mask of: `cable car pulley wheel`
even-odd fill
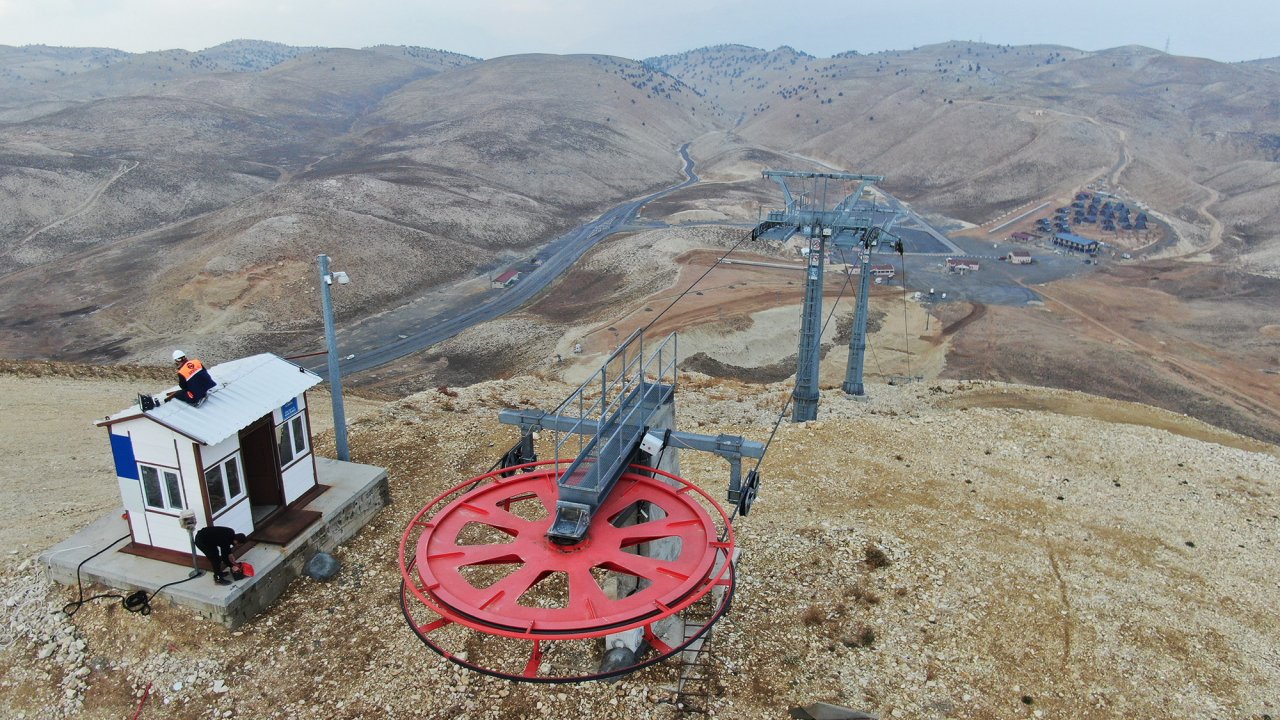
[[[728,607],[733,581],[733,537],[727,514],[705,492],[682,479],[659,470],[633,466],[621,478],[593,516],[584,541],[567,547],[552,542],[546,535],[554,515],[558,492],[556,471],[567,463],[550,461],[494,471],[463,483],[432,500],[410,523],[401,542],[402,609],[410,626],[423,642],[452,661],[492,675],[528,681],[576,681],[622,674],[672,655],[701,636]],[[634,666],[608,672],[555,669],[553,648],[638,628],[655,652]],[[707,616],[711,619],[672,647],[660,639],[656,624],[679,614],[687,623],[693,605],[704,598],[695,627]],[[465,650],[488,637],[506,649],[481,659]],[[662,549],[651,557],[637,553],[647,542]],[[727,592],[710,594],[718,586]]]

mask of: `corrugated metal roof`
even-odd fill
[[[197,441],[209,445],[217,444],[320,382],[318,375],[270,353],[265,353],[231,361],[209,368],[209,372],[218,385],[201,406],[194,407],[180,401],[167,402],[142,414],[136,407],[127,408],[98,424],[103,425],[142,415]]]
[[[1099,244],[1098,241],[1090,239],[1070,233],[1064,232],[1060,232],[1055,235],[1057,238],[1065,241],[1082,245],[1095,245]]]

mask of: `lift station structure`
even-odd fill
[[[735,583],[734,519],[749,514],[760,487],[759,464],[768,446],[736,436],[686,433],[676,430],[677,346],[675,333],[648,345],[642,328],[609,355],[600,369],[553,410],[503,410],[498,419],[520,428],[520,438],[487,473],[468,479],[437,495],[411,519],[400,543],[401,609],[410,628],[425,645],[452,662],[478,672],[517,681],[574,682],[615,677],[679,655],[682,665],[679,695],[689,701],[688,684],[702,682],[704,701],[711,691],[706,659],[714,624],[729,610]],[[816,417],[824,260],[828,243],[840,250],[862,249],[861,331],[855,331],[850,351],[864,349],[869,255],[896,215],[862,199],[863,191],[882,177],[841,173],[766,171],[783,189],[787,204],[750,233],[753,240],[776,228],[803,233],[808,242],[808,264],[793,421]],[[708,492],[681,477],[678,457],[680,449],[714,453],[729,463],[728,512]],[[829,182],[857,184],[833,208],[826,208]],[[539,462],[536,451],[542,432],[551,432],[550,459]],[[861,391],[861,360],[845,386]],[[743,473],[743,458],[756,458],[755,468]]]
[[[818,385],[825,263],[829,245],[842,253],[859,248],[861,274],[854,328],[843,390],[850,395],[864,396],[863,371],[866,347],[866,329],[868,314],[870,253],[884,239],[897,240],[887,232],[896,219],[896,212],[876,207],[875,200],[863,200],[864,190],[883,180],[883,176],[833,172],[765,170],[763,176],[777,183],[783,189],[785,209],[770,211],[761,228],[782,227],[801,234],[807,241],[807,278],[801,319],[796,386],[793,392],[793,423],[816,419],[820,394]],[[829,198],[840,198],[833,207],[828,205]],[[901,253],[899,240],[894,247]]]
[[[742,458],[763,458],[765,445],[736,436],[690,434],[675,430],[676,337],[673,333],[650,347],[639,330],[610,355],[598,372],[553,410],[503,410],[499,421],[520,427],[520,439],[488,473],[466,480],[435,498],[411,520],[400,545],[402,611],[410,627],[425,644],[449,660],[476,671],[513,680],[539,682],[573,682],[619,676],[678,654],[692,668],[708,643],[712,626],[728,609],[734,586],[735,551],[732,519],[749,513],[760,481],[756,470],[742,474]],[[729,461],[728,513],[710,494],[679,476],[678,450],[710,451]],[[553,459],[538,462],[535,442],[545,430],[552,433]]]

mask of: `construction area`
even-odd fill
[[[608,326],[561,336],[566,353],[557,372],[420,392],[390,403],[355,399],[350,418],[353,467],[386,468],[385,510],[366,504],[367,526],[328,544],[343,569],[327,583],[286,573],[278,597],[213,633],[177,592],[155,597],[149,616],[126,612],[110,597],[66,615],[67,588],[48,584],[33,555],[18,550],[2,577],[11,615],[8,641],[33,659],[6,667],[2,697],[24,717],[297,717],[577,717],[601,713],[627,717],[1057,717],[1086,707],[1099,718],[1211,712],[1263,718],[1280,677],[1267,659],[1275,630],[1257,625],[1275,589],[1256,584],[1275,548],[1275,447],[1157,409],[1052,390],[937,379],[952,336],[989,320],[985,305],[951,321],[965,300],[923,310],[931,301],[873,281],[871,249],[893,257],[892,213],[875,225],[852,212],[796,202],[780,224],[809,243],[798,272],[769,261],[726,266],[732,272],[788,277],[765,295],[786,293],[800,317],[761,307],[744,324],[689,293],[718,261],[688,262],[668,291]],[[42,548],[120,501],[100,432],[83,424],[64,478],[97,477],[91,492],[45,491],[64,505],[19,516],[4,538],[14,547]],[[128,374],[76,381],[73,368],[31,366],[0,378],[20,417],[54,422],[49,402],[91,384],[108,413],[143,377]],[[713,355],[778,366],[779,381],[749,384],[690,370],[691,357]],[[323,392],[305,403],[312,453],[334,453]],[[801,338],[792,358],[750,357],[763,331]],[[45,554],[66,583],[67,562],[90,552],[88,540],[71,540]],[[30,450],[31,472],[48,456],[25,423],[2,428]],[[823,271],[832,253],[855,253],[858,273]],[[846,293],[853,294],[851,323],[838,330],[828,319]],[[893,385],[864,379],[865,368],[885,377],[877,351],[898,370]],[[1169,647],[1201,648],[1193,661]],[[859,186],[870,177],[826,177]],[[58,698],[41,690],[57,676]]]

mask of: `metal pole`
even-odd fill
[[[860,282],[853,329],[847,366],[846,377],[843,387],[844,393],[855,396],[863,396],[865,392],[863,380],[870,291],[870,263],[873,241],[864,236],[864,246],[860,263]]]
[[[195,578],[203,575],[203,571],[200,570],[198,566],[196,551],[196,547],[194,543],[194,527],[187,527],[190,542],[192,565],[192,570],[189,574],[189,578]]]
[[[798,352],[798,361],[792,420],[796,422],[816,420],[819,399],[820,341],[822,327],[825,239],[822,234],[822,228],[815,225],[812,229],[815,235],[809,238],[809,253],[807,271],[806,293],[802,310],[801,328]]]
[[[339,460],[350,461],[339,364],[334,323],[334,316],[330,290],[332,279],[329,270],[329,256],[322,254],[317,257],[319,268],[326,342],[327,350],[328,378],[331,388],[336,447]]]

